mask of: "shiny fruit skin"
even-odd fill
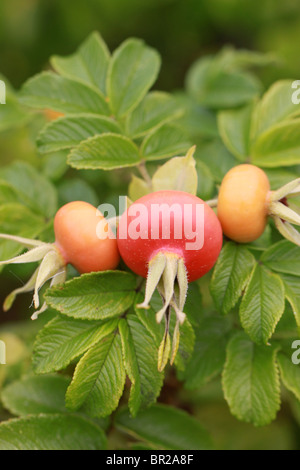
[[[104,239],[99,239],[96,234],[97,226],[104,217],[96,208],[87,202],[79,201],[75,201],[67,204],[60,208],[56,214],[54,221],[55,244],[64,259],[66,263],[70,263],[81,273],[95,272],[108,270],[116,268],[120,260],[116,239],[108,227],[111,236]]]
[[[266,227],[268,212],[268,197],[270,190],[270,186],[268,178],[264,171],[254,165],[248,164],[242,164],[231,169],[225,176],[221,184],[218,197],[217,215],[221,223],[223,232],[229,238],[237,242],[243,243],[252,242],[262,235]]]
[[[183,258],[188,277],[188,281],[191,282],[201,277],[209,271],[216,262],[222,246],[222,233],[221,226],[213,210],[203,201],[197,197],[185,192],[177,191],[158,191],[144,196],[133,203],[121,218],[119,223],[118,232],[118,245],[121,256],[128,267],[137,274],[146,278],[148,271],[148,264],[158,252],[173,253]],[[195,219],[196,209],[196,205],[200,204],[204,206],[204,244],[202,248],[198,249],[186,249],[186,243],[193,241],[184,237],[180,239],[176,239],[174,235],[174,222],[182,227],[182,233],[184,234],[184,205],[187,204],[192,208],[192,229],[195,230],[196,224]],[[169,207],[175,204],[182,209],[174,214],[171,211],[170,224],[170,235],[169,239],[162,239],[162,237],[154,240],[151,236],[151,230],[158,228],[152,225],[156,222],[151,216],[151,206],[154,204],[165,204]],[[129,214],[131,209],[137,204],[141,204],[147,209],[148,237],[144,239],[140,238],[136,239],[132,239],[128,232],[131,223],[136,217]],[[161,233],[162,226],[166,220],[164,213],[159,213],[159,228]],[[121,233],[127,235],[121,239]]]

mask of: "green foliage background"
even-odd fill
[[[202,317],[197,317],[198,292],[192,292],[190,298],[191,323],[197,326],[197,346],[201,355],[206,358],[205,365],[194,356],[185,374],[168,371],[158,405],[143,412],[133,424],[126,409],[121,408],[113,418],[114,427],[106,416],[92,422],[85,417],[67,412],[63,399],[74,363],[63,374],[32,377],[31,353],[37,332],[55,315],[47,311],[36,323],[29,320],[30,294],[18,298],[10,312],[1,314],[0,338],[7,343],[8,366],[0,366],[0,384],[3,388],[1,419],[5,421],[13,416],[20,416],[20,422],[8,421],[4,425],[2,438],[21,431],[28,437],[28,443],[13,442],[16,447],[30,445],[30,438],[39,435],[41,442],[36,444],[44,447],[43,429],[60,427],[64,436],[71,427],[75,434],[60,443],[62,447],[105,447],[104,431],[108,430],[108,446],[113,449],[143,446],[186,449],[202,446],[209,449],[211,442],[201,425],[210,432],[216,448],[233,449],[300,449],[300,406],[294,395],[299,398],[299,376],[294,377],[284,354],[279,357],[279,368],[282,373],[282,405],[276,420],[266,426],[257,428],[237,420],[230,412],[241,419],[241,408],[237,402],[231,403],[233,370],[247,370],[248,363],[242,361],[244,351],[249,351],[253,343],[241,332],[228,343],[228,359],[222,380],[228,395],[228,404],[224,400],[218,376],[224,365],[226,345],[233,318],[215,314],[221,294],[224,298],[219,310],[231,311],[243,289],[242,280],[247,278],[255,258],[259,261],[250,288],[256,295],[255,279],[270,276],[260,264],[275,271],[270,281],[279,298],[276,307],[280,309],[282,283],[289,287],[289,300],[299,317],[298,264],[285,265],[299,254],[285,245],[281,264],[274,258],[272,248],[265,251],[271,238],[273,244],[281,239],[275,232],[269,230],[252,253],[246,248],[238,249],[229,242],[215,271],[211,286],[209,276],[201,281]],[[2,0],[0,7],[0,71],[16,90],[30,77],[50,67],[49,56],[72,54],[93,30],[99,30],[111,52],[130,36],[140,38],[158,51],[162,59],[162,66],[154,89],[170,92],[182,90],[186,87],[193,93],[198,82],[197,71],[187,79],[189,68],[198,58],[219,54],[224,45],[269,54],[238,59],[250,63],[251,77],[246,79],[245,95],[231,95],[226,91],[217,99],[231,107],[246,103],[258,90],[263,93],[275,80],[299,78],[298,47],[300,40],[300,4],[295,0],[280,2],[273,0],[145,0],[88,1],[46,0]],[[46,120],[41,113],[29,119],[27,113],[14,106],[14,98],[11,92],[12,118],[17,113],[19,125],[6,128],[0,114],[0,179],[12,183],[26,208],[19,212],[19,202],[10,187],[1,189],[1,194],[15,205],[0,210],[0,220],[5,220],[5,210],[14,210],[18,223],[30,220],[30,230],[22,235],[52,241],[51,219],[57,207],[73,199],[82,199],[97,205],[100,200],[117,204],[118,194],[127,194],[131,174],[125,169],[109,172],[66,168],[64,148],[58,148],[53,156],[38,154],[35,143],[36,137]],[[221,125],[223,142],[219,137],[216,124],[214,93],[196,96],[203,105],[197,117],[180,123],[190,132],[191,142],[180,141],[182,153],[190,143],[199,145],[204,158],[196,158],[202,198],[210,198],[226,170],[246,157],[249,147],[230,133],[230,128]],[[274,365],[275,346],[263,357],[263,346],[255,346],[254,357],[262,355],[266,368],[272,371],[270,383],[264,384],[264,375],[257,369],[257,381],[274,395],[270,415],[278,410],[279,372]],[[28,279],[33,266],[8,266],[1,274],[0,294],[3,299],[19,282]],[[268,170],[272,185],[276,188],[299,175],[298,159],[291,161],[288,169],[280,169],[285,156],[277,154],[278,168]],[[292,310],[286,302],[286,311],[276,332],[288,352],[294,334]],[[155,342],[155,336],[140,330],[148,321],[139,312],[141,323],[136,323],[133,314],[120,328],[122,340],[129,334],[146,337],[150,345]],[[45,372],[61,369],[66,364],[48,365],[40,348],[46,328],[34,345],[38,351],[35,368]],[[226,259],[234,259],[241,276],[226,287],[217,272],[232,268]],[[82,326],[91,330],[89,355],[99,358],[96,341],[100,334],[93,319]],[[220,121],[243,125],[247,122],[248,108],[242,115],[221,113]],[[74,320],[53,320],[47,327],[52,336],[65,327],[58,322],[66,321],[66,332]],[[135,383],[135,388],[123,398],[125,405],[129,399],[134,407],[142,384]],[[264,142],[252,151],[258,163],[264,163],[265,149]],[[39,134],[38,147],[55,144],[55,138]],[[1,245],[1,259],[12,256],[14,247]],[[264,411],[259,415],[242,418],[260,425]],[[149,154],[149,167],[152,172],[156,169],[155,156]],[[47,434],[49,446],[57,446],[54,434]],[[85,429],[86,441],[76,434],[76,429]],[[170,157],[174,151],[164,153],[158,147],[158,156]],[[121,346],[111,342],[117,359]],[[77,349],[81,354],[86,350],[78,338]],[[106,324],[110,335],[114,327],[114,319]],[[190,429],[188,436],[180,435],[180,429]],[[249,306],[244,296],[240,311]],[[155,386],[158,392],[162,383],[157,376]],[[51,307],[59,304],[54,292]],[[215,166],[212,155],[222,155]],[[275,150],[272,145],[266,148],[273,157]],[[79,167],[74,153],[72,166]],[[127,365],[129,378],[136,377]],[[195,122],[200,124],[192,134],[191,130]],[[246,331],[256,339],[251,326]],[[70,357],[75,360],[76,352],[70,351]],[[9,170],[6,165],[18,160]],[[134,135],[134,121],[129,126]],[[26,378],[18,381],[23,374],[30,374]],[[36,413],[42,413],[40,420],[36,419]],[[87,393],[79,388],[75,393]],[[186,100],[179,92],[178,99]],[[147,155],[147,141],[143,148]],[[213,341],[207,341],[206,332]],[[70,268],[70,277],[75,274]],[[233,362],[240,357],[240,363]]]

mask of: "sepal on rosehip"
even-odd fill
[[[300,246],[300,232],[293,227],[293,225],[300,226],[300,215],[298,212],[299,209],[290,202],[290,198],[295,197],[300,195],[300,178],[297,178],[275,191],[271,191],[269,195],[269,214],[273,219],[277,229],[284,237],[293,243]]]
[[[61,207],[56,214],[54,220],[55,243],[46,243],[39,241],[6,234],[0,234],[0,238],[16,242],[28,248],[27,252],[5,261],[0,262],[0,265],[19,263],[41,262],[40,264],[26,284],[10,293],[5,300],[3,307],[5,311],[9,310],[18,294],[33,291],[33,303],[36,310],[31,318],[36,320],[37,316],[48,308],[45,302],[40,309],[39,290],[46,282],[51,280],[50,287],[64,283],[66,279],[66,266],[71,263],[81,274],[96,271],[103,271],[117,268],[120,258],[115,235],[110,225],[101,212],[91,205],[82,201],[74,201]]]
[[[59,251],[54,244],[46,243],[39,241],[6,234],[0,234],[0,238],[17,242],[30,249],[25,253],[5,261],[1,261],[0,265],[28,263],[42,261],[26,284],[20,288],[18,288],[11,292],[6,298],[3,305],[3,310],[8,311],[12,306],[15,299],[18,294],[34,291],[33,300],[35,309],[39,309],[40,303],[38,294],[39,290],[45,283],[51,279],[51,286],[64,282],[66,278],[66,265]],[[34,312],[31,319],[36,319],[40,313],[46,310],[46,304],[44,303],[41,309]]]
[[[284,237],[295,244],[300,245],[300,234],[292,225],[296,225],[300,226],[300,215],[297,208],[290,202],[290,198],[300,195],[300,178],[296,179],[274,191],[270,190],[270,184],[266,173],[260,168],[254,165],[248,164],[242,164],[234,167],[226,173],[221,184],[217,201],[217,212],[224,234],[229,238],[239,243],[246,243],[254,241],[260,237],[264,231],[268,221],[268,216],[273,219],[278,230]],[[210,204],[215,206],[215,200],[211,200]]]

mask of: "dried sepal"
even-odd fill
[[[188,277],[183,258],[177,254],[166,252],[160,252],[152,258],[149,264],[145,293],[145,297],[143,303],[139,304],[138,308],[148,309],[150,301],[156,289],[159,293],[163,303],[162,307],[156,314],[156,321],[160,324],[164,317],[166,324],[164,336],[159,348],[159,352],[158,369],[162,371],[167,364],[171,348],[171,341],[169,333],[170,312],[173,310],[176,316],[176,324],[173,335],[172,344],[171,362],[174,362],[178,349],[180,336],[179,331],[179,327],[185,321],[186,316],[183,311],[188,289]]]
[[[33,291],[33,301],[35,309],[38,309],[40,305],[39,296],[39,290],[46,282],[52,279],[52,285],[65,281],[66,275],[66,271],[65,262],[60,253],[54,244],[47,243],[7,234],[0,234],[0,239],[3,239],[19,243],[29,250],[28,251],[10,259],[6,260],[0,262],[0,265],[17,264],[40,262],[40,264],[26,284],[14,290],[6,297],[3,306],[3,310],[7,311],[11,308],[16,297],[19,294]],[[43,306],[32,315],[32,319],[36,319],[41,312],[46,310],[47,306],[44,302]]]

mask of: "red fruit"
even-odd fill
[[[183,258],[187,272],[188,281],[191,282],[203,276],[214,266],[222,246],[222,233],[221,226],[213,210],[201,199],[188,193],[179,191],[159,191],[145,196],[134,202],[120,220],[118,231],[118,246],[122,258],[129,268],[137,274],[143,277],[147,277],[149,263],[158,252],[173,253]],[[196,231],[196,210],[197,204],[204,208],[204,219],[199,222],[200,230],[204,230],[204,243],[202,249],[187,249],[187,245],[194,240],[184,237],[185,229],[189,230],[187,224],[191,224],[191,235]],[[143,227],[148,225],[149,232],[145,238],[131,239],[128,233],[130,226],[137,217]],[[168,223],[170,217],[170,237],[162,240],[162,226]],[[132,215],[138,204],[142,204],[146,209],[141,217]],[[156,239],[151,238],[151,232],[159,228],[160,237]],[[183,237],[176,240],[175,235],[176,227],[182,230]],[[191,213],[185,216],[190,220],[184,220],[185,205],[190,205]],[[159,215],[159,220],[156,219],[157,212],[154,205],[161,205],[163,210]],[[175,212],[169,212],[172,205],[176,206]],[[151,207],[153,207],[155,217],[151,216]]]
[[[214,212],[204,201],[186,192],[174,191],[158,191],[145,196],[134,202],[120,218],[117,237],[120,254],[127,266],[140,276],[147,278],[144,302],[137,307],[149,309],[149,303],[154,292],[157,287],[163,301],[163,306],[155,316],[159,323],[164,316],[166,321],[165,332],[159,351],[158,367],[161,371],[168,361],[170,349],[169,329],[171,308],[175,311],[177,319],[174,331],[171,358],[171,363],[174,361],[179,343],[179,324],[184,322],[185,316],[183,312],[189,282],[196,280],[208,272],[216,262],[222,246],[222,232],[220,223]]]

